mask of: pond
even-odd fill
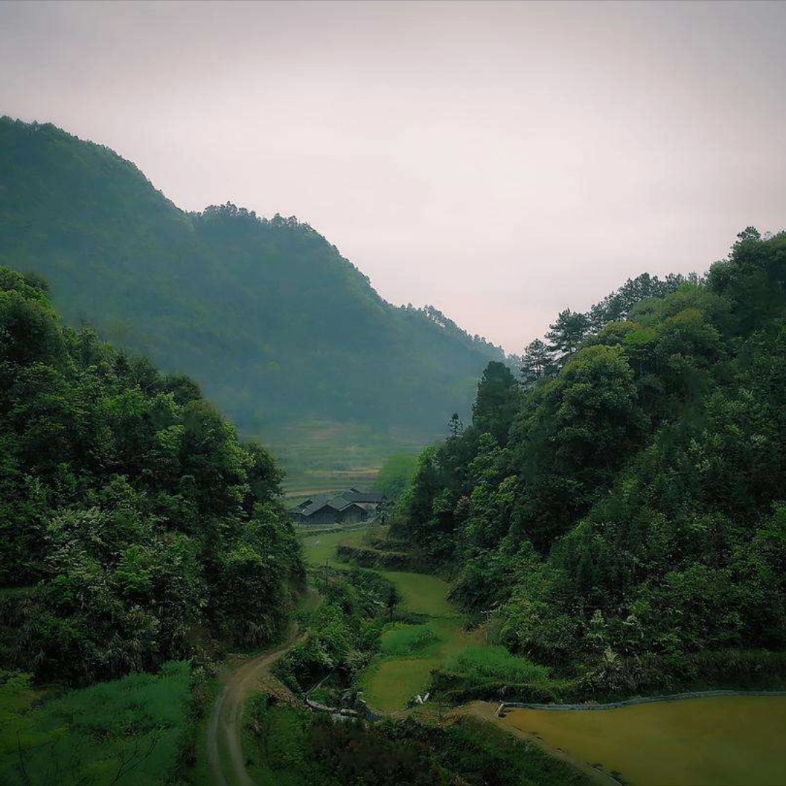
[[[549,751],[563,751],[577,762],[590,765],[601,764],[606,773],[619,772],[626,782],[640,786],[784,786],[786,778],[786,696],[723,696],[650,703],[605,710],[581,711],[511,710],[498,723],[538,740]]]

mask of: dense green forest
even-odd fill
[[[276,446],[301,440],[306,447],[321,432],[331,437],[320,449],[322,461],[340,442],[380,442],[374,456],[390,452],[391,444],[422,447],[439,435],[435,426],[454,410],[468,412],[478,377],[489,358],[502,359],[502,350],[464,332],[435,308],[394,307],[381,299],[364,276],[310,225],[277,215],[269,221],[228,203],[194,215],[178,209],[150,184],[136,167],[107,148],[80,140],[50,125],[28,124],[5,117],[0,122],[0,264],[47,277],[54,301],[69,326],[89,325],[118,346],[147,356],[167,373],[189,373],[247,437],[261,435]],[[285,429],[310,424],[296,433]]]
[[[78,685],[158,668],[165,661],[190,656],[213,640],[237,646],[258,646],[275,636],[287,618],[292,593],[304,579],[299,543],[279,496],[280,470],[264,448],[240,442],[233,427],[202,397],[196,384],[186,377],[162,375],[148,360],[132,357],[97,339],[93,330],[63,327],[49,300],[46,285],[38,276],[0,269],[0,666],[32,672],[39,681],[63,681]]]
[[[465,427],[454,417],[449,438],[424,452],[394,526],[395,537],[416,545],[420,559],[443,571],[458,565],[452,597],[480,620],[488,620],[499,641],[513,651],[580,679],[586,692],[629,691],[687,684],[782,679],[786,638],[786,233],[763,238],[751,227],[742,233],[727,259],[716,263],[705,277],[635,278],[586,314],[561,312],[545,340],[532,343],[524,356],[521,382],[502,363],[490,362],[479,385],[471,424]],[[767,671],[776,660],[781,671]]]

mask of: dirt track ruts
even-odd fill
[[[212,709],[207,731],[207,754],[209,771],[216,786],[254,786],[246,769],[241,737],[245,704],[250,694],[257,689],[262,678],[274,663],[288,651],[306,638],[308,634],[300,632],[296,624],[291,624],[285,642],[256,656],[243,664],[224,679],[224,686]]]

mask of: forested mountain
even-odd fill
[[[515,651],[582,677],[586,690],[649,689],[713,679],[733,671],[735,684],[767,674],[762,652],[786,650],[786,233],[764,238],[750,228],[741,234],[728,259],[715,264],[703,280],[636,278],[586,315],[562,312],[545,341],[529,346],[521,383],[500,363],[490,363],[479,386],[472,424],[424,453],[395,530],[398,537],[418,546],[422,558],[440,566],[459,567],[452,596],[470,610],[489,615],[500,640]]]
[[[468,411],[479,375],[489,358],[502,359],[502,352],[481,339],[467,335],[436,309],[396,308],[381,299],[364,276],[313,228],[292,218],[262,219],[229,203],[194,215],[181,211],[156,190],[135,166],[105,147],[81,141],[51,125],[28,124],[5,118],[0,120],[0,264],[44,275],[50,282],[53,300],[69,325],[90,324],[105,338],[149,357],[166,371],[191,374],[245,434],[268,434],[280,426],[307,421],[370,424],[378,435],[403,430],[425,445],[438,432],[434,429],[454,411]]]
[[[239,442],[233,427],[202,397],[196,384],[186,377],[161,375],[147,360],[133,358],[100,341],[89,328],[78,331],[62,327],[41,279],[0,267],[0,665],[31,671],[40,679],[84,684],[134,671],[153,670],[167,660],[191,655],[196,643],[215,639],[237,645],[261,645],[279,631],[291,608],[291,593],[304,579],[299,543],[279,495],[280,471],[269,454],[256,444]]]

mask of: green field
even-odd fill
[[[275,429],[254,436],[271,450],[286,472],[283,487],[287,496],[334,492],[353,486],[365,489],[372,487],[379,470],[387,457],[393,454],[417,455],[425,446],[438,437],[437,433],[427,437],[395,429],[383,434],[369,426],[331,421],[309,421]]]
[[[395,711],[404,709],[411,698],[426,691],[431,680],[430,671],[463,650],[483,646],[482,635],[479,631],[468,632],[463,629],[464,617],[447,599],[450,584],[437,576],[410,572],[378,570],[379,573],[395,585],[401,597],[400,611],[422,615],[423,622],[416,624],[395,623],[387,628],[382,637],[382,650],[360,677],[360,684],[371,707],[383,711]],[[334,554],[339,542],[361,542],[366,530],[357,530],[351,533],[335,532],[305,537],[303,541],[307,561],[313,565],[328,563],[333,566],[342,566]],[[419,646],[414,640],[426,627],[431,634],[426,646]]]
[[[359,542],[366,533],[366,529],[358,529],[353,531],[338,531],[322,533],[304,533],[302,538],[305,560],[310,566],[324,565],[326,562],[333,567],[346,567],[345,563],[339,562],[336,557],[336,548],[340,542]]]
[[[783,751],[786,734],[786,697],[750,697],[734,696],[651,703],[607,710],[579,711],[512,710],[500,723],[530,735],[536,735],[547,749],[564,751],[577,762],[593,765],[599,762],[607,772],[618,772],[628,782],[641,786],[662,786],[667,783],[682,786],[782,786],[786,781],[786,756]]]

